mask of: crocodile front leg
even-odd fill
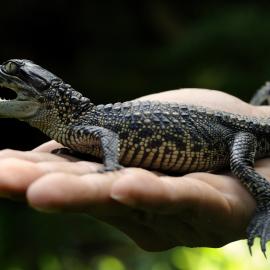
[[[233,141],[231,145],[230,163],[232,172],[236,175],[247,188],[255,199],[257,203],[256,210],[250,223],[247,230],[248,238],[248,243],[251,253],[251,248],[253,244],[254,240],[256,236],[260,237],[261,241],[261,249],[265,256],[266,248],[266,243],[270,238],[270,183],[263,177],[255,171],[253,167],[255,155],[256,151],[257,141],[256,137],[252,134],[247,132],[238,132],[235,136]]]
[[[104,128],[96,126],[75,126],[70,129],[68,136],[68,141],[63,141],[62,143],[77,152],[86,153],[96,156],[101,156],[103,159],[104,168],[98,172],[101,172],[118,170],[123,168],[119,163],[119,156],[120,152],[119,145],[120,144],[118,134]]]

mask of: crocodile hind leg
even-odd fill
[[[245,132],[240,132],[235,135],[231,144],[230,151],[230,164],[233,174],[237,176],[246,187],[255,199],[257,203],[256,210],[249,225],[247,229],[248,244],[250,251],[256,236],[260,237],[261,245],[261,249],[265,256],[266,248],[266,243],[270,238],[270,183],[263,177],[255,171],[253,167],[256,150],[257,143],[257,139],[253,134]]]

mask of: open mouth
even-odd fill
[[[17,93],[14,91],[5,87],[1,86],[0,87],[0,101],[6,101],[15,100],[17,97]]]

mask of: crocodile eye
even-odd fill
[[[16,74],[18,70],[18,66],[13,62],[6,62],[8,63],[4,64],[4,68],[5,72],[12,75]]]

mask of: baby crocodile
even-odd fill
[[[42,131],[54,140],[75,151],[92,155],[103,159],[105,172],[119,169],[123,166],[135,166],[153,170],[183,173],[199,171],[212,171],[229,166],[233,174],[238,177],[256,200],[257,206],[253,217],[247,229],[248,243],[250,250],[257,235],[261,238],[261,248],[264,255],[266,251],[266,243],[270,238],[270,183],[253,169],[254,159],[270,156],[270,119],[256,118],[201,107],[175,103],[167,103],[148,101],[135,101],[95,106],[92,102],[52,73],[28,60],[12,59],[0,65],[0,86],[14,90],[17,94],[17,98],[13,100],[0,99],[0,117],[12,117],[26,122]]]

